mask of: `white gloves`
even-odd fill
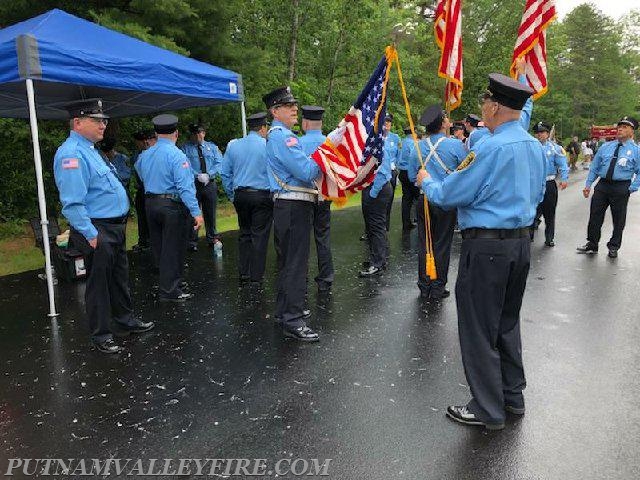
[[[210,178],[209,174],[205,173],[201,173],[197,175],[198,182],[199,181],[205,185],[209,184]]]
[[[333,145],[338,145],[340,142],[343,136],[346,129],[345,125],[337,128],[330,132],[327,136]]]

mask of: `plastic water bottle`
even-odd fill
[[[218,240],[214,243],[213,250],[213,254],[214,258],[217,258],[222,257],[223,251],[222,252],[223,247],[222,242]]]

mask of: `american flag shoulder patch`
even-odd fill
[[[79,162],[77,158],[66,158],[68,159],[63,159],[62,164],[62,168],[65,169],[78,169],[79,167]]]
[[[184,168],[189,168],[190,166],[189,162],[186,160],[182,163],[181,167]]]
[[[293,137],[288,137],[285,142],[286,146],[288,147],[292,147],[298,144],[298,140],[297,138],[292,136]]]

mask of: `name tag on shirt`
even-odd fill
[[[79,168],[79,164],[78,159],[74,158],[70,158],[68,159],[64,159],[62,162],[62,168],[65,169],[75,169]]]

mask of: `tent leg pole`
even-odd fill
[[[53,283],[53,279],[49,241],[48,226],[42,169],[41,154],[39,144],[39,139],[35,104],[34,89],[32,79],[26,79],[26,86],[30,118],[30,124],[34,154],[34,158],[38,195],[38,199],[43,238],[43,242],[45,258],[45,267],[48,291],[49,303],[49,317],[55,317],[59,314],[56,313]]]
[[[243,137],[247,137],[246,120],[246,115],[245,104],[243,100],[241,103],[241,115],[242,127]]]

